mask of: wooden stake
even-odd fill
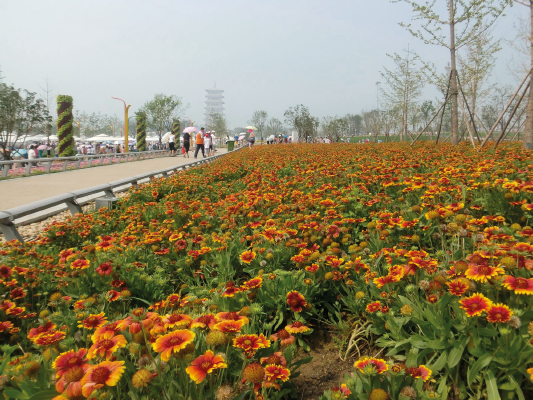
[[[498,118],[484,140],[481,144],[481,148],[485,146],[485,145],[492,135],[492,134],[509,108],[524,84],[530,76],[533,70],[533,66],[528,72],[524,79],[522,81],[517,89]]]
[[[513,108],[513,109],[506,124],[505,124],[499,137],[494,147],[496,147],[500,142],[503,138],[505,134],[505,132],[511,121],[513,117],[521,103],[529,89],[531,85],[531,79],[526,86],[520,98]]]
[[[459,88],[461,93],[470,117],[474,131],[478,140],[478,143],[481,143],[481,141],[476,128],[475,121],[475,120],[471,112],[469,107],[468,102],[462,88],[462,86],[460,82],[459,75],[457,75],[457,77]],[[476,146],[473,143],[474,147]],[[469,132],[470,134],[470,129]]]
[[[410,147],[415,143],[431,124],[439,114],[442,108],[446,105],[448,101],[451,96],[448,96],[450,84],[451,77],[452,73],[450,71],[450,75],[449,77],[447,86],[447,90],[444,103],[443,103],[439,109],[434,115],[430,121],[423,130],[419,133],[415,139],[411,142]]]

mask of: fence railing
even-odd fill
[[[45,166],[44,173],[48,174],[57,171],[52,171],[52,164],[60,164],[60,171],[66,171],[68,166],[74,166],[74,169],[80,169],[83,161],[87,163],[83,168],[86,168],[98,165],[99,166],[106,164],[106,160],[108,161],[107,165],[112,164],[115,159],[117,163],[122,163],[162,157],[169,154],[169,150],[154,150],[150,151],[138,152],[103,154],[97,155],[81,155],[70,157],[61,157],[39,158],[30,160],[24,159],[18,160],[0,161],[0,169],[2,172],[2,178],[7,178],[10,170],[19,168],[14,168],[14,164],[25,164],[23,176],[30,176],[32,168],[39,167],[40,164]]]
[[[31,203],[4,211],[0,211],[0,230],[8,241],[13,240],[24,241],[15,224],[15,220],[61,205],[66,206],[72,215],[83,212],[81,206],[88,203],[97,197],[93,195],[103,194],[107,197],[114,197],[114,194],[126,190],[130,187],[143,183],[148,182],[151,178],[160,176],[165,177],[173,173],[203,164],[211,162],[230,153],[225,153],[188,163],[174,166],[169,168],[142,174],[108,183],[66,193],[43,200]],[[62,212],[62,209],[56,212]]]

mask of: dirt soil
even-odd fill
[[[332,336],[327,330],[321,329],[315,329],[315,331],[306,341],[312,350],[308,353],[303,354],[298,358],[303,358],[312,356],[313,360],[309,363],[302,366],[299,370],[301,375],[293,381],[298,386],[298,397],[307,400],[318,400],[323,393],[327,390],[338,386],[345,381],[344,376],[353,374],[353,364],[359,356],[350,357],[345,361],[340,360],[339,355],[339,350],[335,347]]]

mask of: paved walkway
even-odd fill
[[[23,205],[75,190],[79,190],[145,173],[183,164],[194,161],[193,156],[186,158],[180,155],[175,157],[166,157],[104,166],[100,166],[77,170],[0,181],[0,211]],[[226,148],[218,148],[216,154],[218,155],[226,153]]]

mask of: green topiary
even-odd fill
[[[73,100],[71,96],[65,95],[57,95],[57,114],[58,112],[57,126],[58,130],[57,134],[58,140],[58,146],[57,151],[60,157],[65,157],[75,155],[73,136],[73,116],[72,112],[73,108]]]
[[[179,120],[174,120],[173,123],[172,128],[172,132],[175,136],[175,146],[178,150],[180,146],[180,124]]]
[[[141,111],[136,113],[136,127],[137,149],[140,151],[146,151],[146,121],[147,117],[145,113]]]

